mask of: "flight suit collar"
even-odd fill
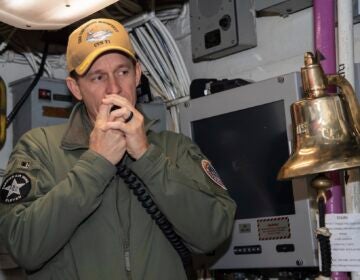
[[[68,122],[68,126],[63,136],[61,143],[61,148],[66,150],[87,149],[89,146],[89,137],[92,130],[93,126],[90,121],[86,108],[83,102],[78,102],[74,107],[71,114]],[[145,129],[147,134],[151,126],[155,124],[158,120],[149,120],[143,113],[145,120]]]

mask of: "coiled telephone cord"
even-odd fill
[[[146,187],[142,181],[124,164],[121,163],[117,165],[117,174],[122,178],[129,188],[134,194],[142,205],[146,211],[156,223],[174,248],[178,253],[181,259],[187,275],[189,280],[192,279],[197,279],[196,273],[193,268],[191,254],[187,247],[184,244],[182,240],[177,234],[174,230],[172,225],[167,219],[164,215],[159,209],[151,197]]]

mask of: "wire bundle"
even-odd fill
[[[164,24],[152,13],[139,16],[124,25],[130,30],[130,36],[136,52],[142,64],[143,70],[149,81],[152,92],[154,96],[160,96],[166,102],[183,98],[189,96],[190,78],[182,56],[172,36]],[[178,109],[174,106],[169,106],[171,117],[172,117],[175,131],[180,131],[179,124]]]

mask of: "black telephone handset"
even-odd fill
[[[178,253],[181,259],[187,275],[188,280],[196,280],[197,276],[192,263],[192,257],[190,252],[181,239],[174,230],[172,225],[158,208],[148,192],[148,191],[145,185],[137,175],[132,172],[127,166],[121,162],[117,165],[117,174],[122,178],[129,188],[141,203],[143,207],[146,211],[156,223],[174,248]]]
[[[110,110],[110,112],[111,112],[117,109],[118,109],[122,108],[116,105],[113,105]]]
[[[131,119],[132,121],[132,119],[134,115],[132,111],[131,110],[129,115],[125,120],[124,118],[124,123],[128,123]],[[113,105],[110,110],[110,112],[114,111],[115,110],[122,108],[116,105]]]

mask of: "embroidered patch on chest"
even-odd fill
[[[13,173],[6,178],[0,188],[0,198],[1,202],[9,204],[20,200],[26,197],[28,194],[31,188],[31,182],[28,176],[22,173]]]
[[[227,189],[219,176],[217,172],[210,162],[211,161],[205,160],[203,159],[201,162],[202,167],[204,171],[212,181],[225,190],[227,190]]]

